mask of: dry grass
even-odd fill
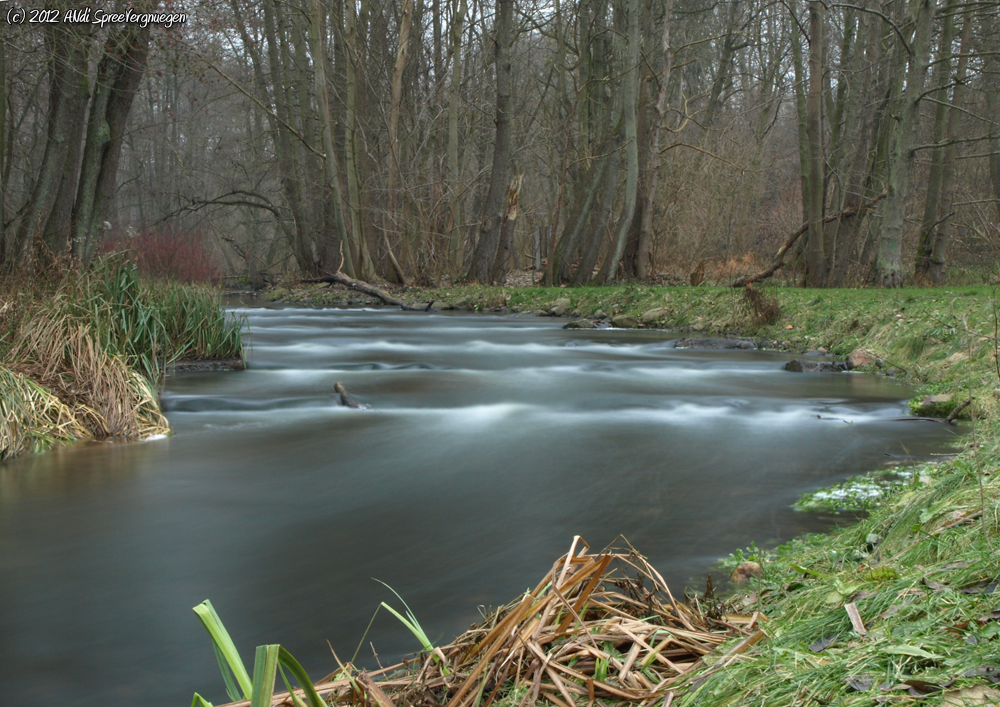
[[[25,452],[40,451],[56,443],[69,442],[88,437],[90,433],[80,420],[79,410],[75,410],[61,401],[56,395],[22,374],[0,365],[0,459],[6,459]]]
[[[128,367],[120,357],[110,353],[98,343],[89,322],[85,318],[68,315],[57,307],[42,308],[23,329],[12,347],[11,356],[18,370],[34,378],[65,402],[72,405],[82,426],[97,438],[112,437],[134,439],[167,432],[169,425],[160,412],[156,395],[151,384],[145,377]]]
[[[755,325],[771,325],[779,321],[781,317],[781,308],[780,303],[773,291],[764,288],[758,289],[749,284],[743,291],[743,305]]]
[[[48,275],[21,271],[5,283],[0,298],[0,361],[21,377],[0,377],[0,393],[8,402],[5,412],[10,430],[23,430],[18,436],[33,442],[4,442],[4,458],[27,450],[40,451],[57,443],[83,437],[137,439],[168,432],[168,423],[159,410],[156,387],[161,383],[165,364],[180,358],[241,358],[240,321],[227,319],[215,295],[207,290],[171,284],[146,285],[140,282],[134,265],[118,255],[100,260],[90,272],[54,266]],[[48,433],[51,425],[31,412],[37,400],[59,400],[61,415],[74,419],[66,434]],[[33,397],[27,397],[22,380],[31,379]],[[41,427],[28,433],[36,422]]]
[[[569,553],[558,560],[534,590],[498,610],[445,647],[373,673],[359,672],[350,663],[314,685],[326,704],[431,707],[489,707],[494,704],[517,706],[544,701],[556,707],[603,704],[669,705],[677,692],[687,689],[690,676],[707,665],[703,656],[715,652],[720,644],[739,635],[744,638],[724,655],[713,654],[715,670],[731,662],[764,634],[754,629],[757,617],[721,616],[710,618],[699,609],[676,600],[657,571],[631,547],[592,554],[583,540],[575,538]],[[272,704],[293,704],[287,692],[274,697]],[[245,707],[249,702],[232,703]]]

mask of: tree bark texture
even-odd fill
[[[641,5],[639,0],[627,0],[628,24],[626,60],[626,72],[623,77],[624,89],[623,105],[624,115],[624,143],[626,163],[625,202],[620,216],[618,232],[612,250],[601,269],[600,276],[604,284],[611,284],[617,277],[617,273],[636,208],[638,183],[637,107],[639,83],[640,37],[640,13]]]
[[[894,132],[889,157],[889,192],[884,204],[882,232],[878,250],[876,282],[879,286],[891,288],[901,287],[905,280],[902,256],[902,244],[905,221],[905,209],[914,158],[914,139],[929,60],[929,48],[936,0],[917,0],[914,32],[906,74],[906,82],[899,119]]]
[[[497,16],[494,41],[496,84],[495,138],[490,183],[482,218],[478,242],[474,251],[468,277],[471,282],[489,283],[499,243],[503,209],[509,180],[511,155],[511,131],[509,110],[511,94],[511,49],[513,26],[513,0],[497,0]]]

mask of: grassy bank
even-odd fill
[[[674,329],[709,336],[734,335],[756,339],[761,345],[793,351],[825,350],[840,360],[858,348],[871,353],[872,362],[860,370],[890,375],[917,386],[917,401],[933,394],[951,394],[951,400],[936,400],[930,412],[946,415],[967,399],[964,450],[939,464],[921,464],[878,484],[878,502],[864,490],[852,499],[870,512],[865,520],[825,535],[802,538],[772,551],[754,548],[734,554],[729,564],[750,560],[762,568],[743,593],[717,609],[724,619],[748,628],[696,662],[671,687],[671,705],[763,705],[980,704],[1000,701],[1000,637],[1000,506],[1000,420],[995,293],[988,287],[892,290],[816,290],[765,288],[751,297],[727,288],[663,288],[629,286],[613,288],[503,288],[461,287],[405,294],[413,303],[435,300],[438,307],[487,312],[561,312],[566,319],[613,320],[616,326]],[[321,304],[344,303],[358,295],[316,286],[283,292],[280,299]],[[588,697],[563,694],[541,700],[555,705],[582,704]],[[567,691],[587,690],[583,682],[576,681]]]
[[[952,393],[939,415],[971,396],[975,431],[965,438],[967,447],[956,459],[912,469],[902,482],[883,486],[883,499],[864,521],[825,536],[804,538],[771,552],[747,551],[733,559],[751,559],[762,565],[762,576],[751,581],[751,593],[739,600],[738,610],[765,614],[764,639],[723,670],[703,669],[679,703],[684,705],[897,704],[923,700],[933,704],[977,704],[1000,697],[991,684],[1000,679],[997,656],[1000,648],[1000,594],[994,593],[1000,573],[1000,513],[1000,434],[994,293],[986,287],[902,291],[767,289],[781,309],[763,312],[739,292],[721,288],[622,288],[505,290],[462,287],[426,295],[461,308],[544,311],[566,297],[568,316],[627,315],[638,325],[753,337],[779,348],[806,351],[822,347],[840,358],[860,347],[881,360],[867,369],[892,375],[918,386],[919,396]],[[845,607],[857,608],[857,628]]]
[[[101,261],[92,271],[63,273],[55,282],[21,281],[0,294],[0,460],[26,452],[40,452],[54,445],[89,438],[135,439],[168,432],[167,422],[160,412],[157,394],[166,364],[182,358],[232,358],[241,356],[240,322],[227,321],[212,291],[169,283],[141,283],[134,265],[118,256]]]
[[[973,420],[963,453],[938,465],[922,464],[882,489],[882,498],[864,521],[824,536],[803,538],[774,551],[738,553],[737,560],[750,556],[762,566],[762,576],[751,581],[751,593],[736,600],[744,613],[762,612],[764,639],[723,670],[713,671],[711,655],[680,701],[682,705],[809,704],[865,705],[881,703],[979,704],[1000,698],[992,683],[1000,681],[1000,594],[995,593],[1000,572],[1000,421],[995,292],[989,287],[886,290],[817,290],[766,288],[764,306],[729,288],[661,288],[629,286],[618,288],[544,289],[455,288],[424,293],[422,299],[436,299],[439,305],[483,311],[543,312],[560,305],[569,317],[618,317],[619,324],[752,337],[776,348],[801,351],[823,348],[840,359],[857,348],[872,352],[877,362],[861,369],[893,375],[918,387],[915,402],[935,393],[954,396],[932,412],[943,416],[970,397],[974,400],[963,415]],[[857,608],[855,626],[846,607]]]

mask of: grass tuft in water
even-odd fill
[[[173,284],[143,284],[134,265],[122,256],[112,255],[100,261],[91,271],[66,273],[57,284],[0,296],[0,324],[7,326],[0,336],[0,358],[10,370],[33,382],[37,389],[29,391],[21,379],[0,375],[0,395],[5,401],[6,436],[0,454],[6,457],[25,451],[40,451],[57,443],[85,437],[136,439],[169,432],[167,421],[160,412],[157,395],[166,363],[182,358],[235,358],[243,355],[240,337],[241,321],[226,317],[215,295],[208,290]],[[65,405],[59,415],[72,417],[73,423],[49,425],[44,420],[54,414],[51,404],[40,418],[35,412],[36,402],[48,394]]]

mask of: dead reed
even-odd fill
[[[70,442],[88,436],[88,432],[73,409],[44,387],[22,374],[0,365],[0,459],[6,459],[25,452],[40,451],[60,442]]]
[[[569,552],[558,560],[534,590],[498,610],[448,645],[375,672],[358,671],[349,663],[314,685],[317,693],[327,705],[359,705],[433,707],[487,707],[500,703],[514,707],[542,700],[556,707],[608,704],[669,705],[675,695],[685,690],[695,669],[706,667],[703,656],[715,652],[715,667],[725,665],[764,636],[754,629],[758,617],[722,616],[716,620],[674,598],[660,574],[631,546],[591,554],[585,541],[575,537]],[[292,705],[300,699],[298,689],[294,698],[286,692],[274,696],[270,704]],[[745,637],[722,656],[716,652],[721,644],[737,636]],[[250,700],[231,705],[247,707]]]
[[[0,298],[0,358],[11,375],[0,376],[0,396],[4,401],[4,436],[0,442],[0,459],[28,450],[39,451],[54,444],[84,437],[137,439],[169,432],[168,423],[160,412],[157,391],[166,364],[180,358],[241,358],[240,321],[227,318],[211,291],[187,286],[166,284],[150,285],[140,282],[135,265],[121,256],[110,256],[88,271],[64,271],[54,283],[34,281],[29,291],[10,291]],[[40,418],[36,412],[42,399],[61,403],[55,429],[46,421],[57,408],[50,404]],[[63,424],[67,415],[73,419],[73,424]]]

